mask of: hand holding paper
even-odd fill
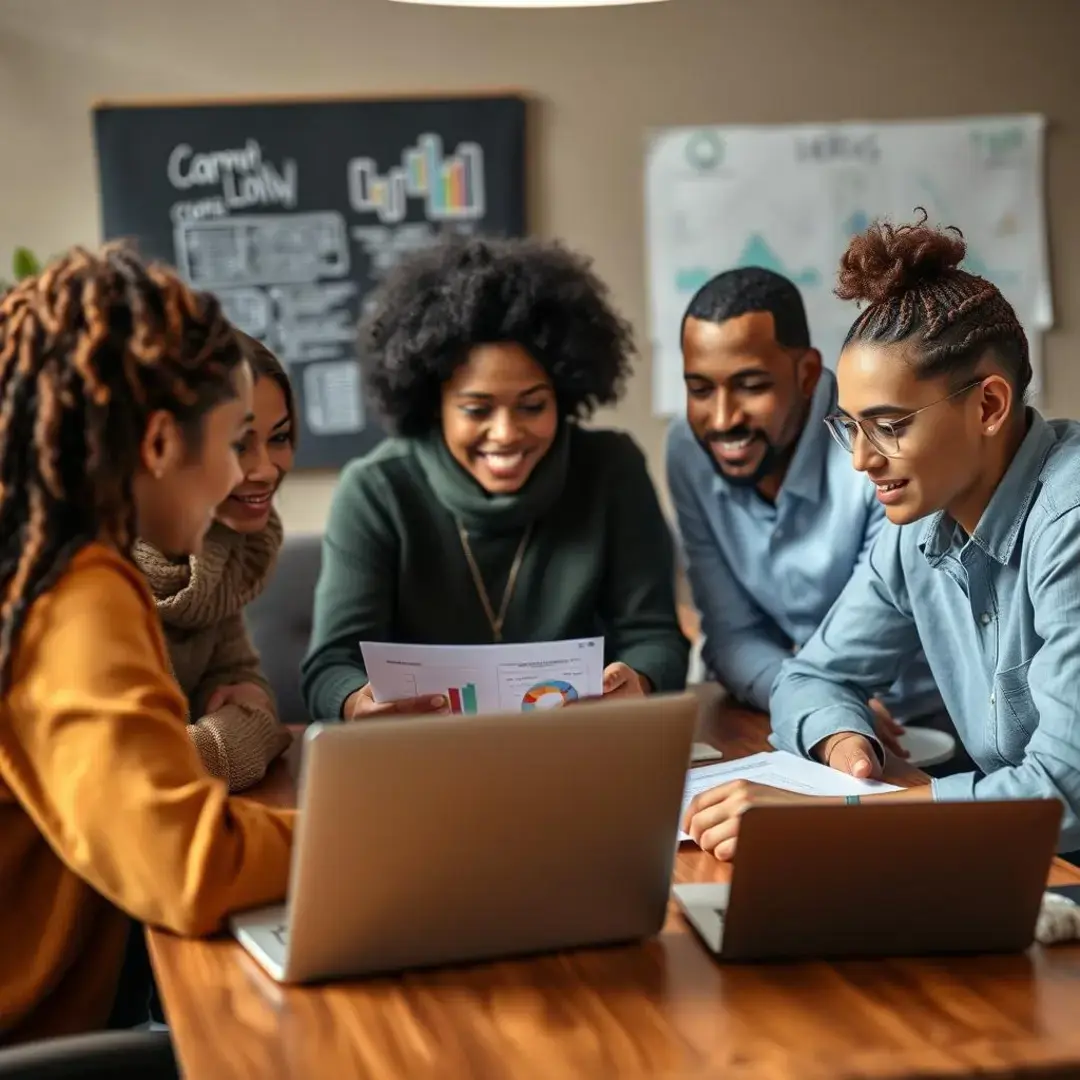
[[[591,638],[566,641],[504,645],[440,646],[363,642],[361,648],[369,680],[370,708],[396,704],[395,712],[411,711],[403,705],[408,700],[444,697],[446,711],[458,715],[473,715],[498,712],[534,712],[556,707],[587,697],[600,697],[604,689],[603,638]]]
[[[440,694],[402,698],[394,701],[379,701],[375,699],[371,682],[353,693],[346,700],[342,711],[344,720],[360,720],[391,715],[418,715],[450,712],[449,703],[445,695]]]

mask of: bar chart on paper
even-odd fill
[[[476,715],[480,712],[475,674],[456,668],[431,667],[418,670],[408,668],[390,669],[392,676],[391,680],[380,679],[378,700],[397,700],[432,695],[446,696],[452,715]]]
[[[459,714],[474,715],[478,712],[476,687],[474,683],[467,683],[460,687],[449,686],[447,692],[452,714]]]

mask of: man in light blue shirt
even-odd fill
[[[832,440],[823,419],[836,408],[836,382],[812,347],[802,297],[789,280],[765,269],[745,268],[722,273],[700,289],[689,305],[682,332],[688,415],[673,422],[667,440],[667,480],[674,503],[691,588],[701,619],[703,660],[709,672],[741,700],[763,711],[768,708],[770,690],[784,660],[808,641],[872,545],[885,517],[872,486],[852,470],[850,455]],[[872,694],[900,721],[926,717],[940,710],[940,700],[924,661],[918,658],[899,682],[889,677]]]

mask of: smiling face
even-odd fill
[[[252,410],[252,376],[246,362],[235,369],[232,378],[234,396],[206,411],[195,430],[185,431],[170,412],[160,410],[150,415],[141,448],[142,467],[132,484],[139,536],[171,558],[199,553],[215,507],[241,479],[237,450]]]
[[[804,424],[809,402],[821,372],[821,356],[813,349],[798,350],[786,348],[776,340],[773,316],[766,312],[752,312],[717,323],[687,317],[683,332],[684,377],[687,389],[687,419],[696,437],[708,448],[723,476],[732,483],[757,486],[764,496],[775,497]]]
[[[285,476],[292,468],[294,454],[292,421],[283,390],[275,378],[263,374],[254,385],[251,414],[248,427],[238,445],[238,452],[242,478],[216,509],[215,516],[218,521],[239,533],[257,532],[267,525],[270,515],[273,497]]]
[[[553,385],[545,370],[520,346],[509,342],[475,346],[442,388],[441,417],[443,437],[452,456],[489,493],[507,494],[520,490],[551,447],[558,431],[559,418]]]
[[[995,453],[987,445],[1001,435],[1012,406],[1013,395],[1010,383],[997,372],[973,378],[967,389],[957,393],[946,377],[919,379],[911,362],[910,345],[900,344],[880,346],[853,342],[843,350],[837,368],[840,412],[873,425],[878,436],[894,431],[898,442],[889,446],[889,456],[874,447],[862,432],[855,432],[852,463],[872,481],[890,522],[905,525],[944,509],[970,533],[989,499],[995,479],[988,484],[987,477]]]

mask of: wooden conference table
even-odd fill
[[[184,1074],[191,1080],[347,1080],[351,1078],[576,1080],[580,1078],[753,1078],[759,1080],[815,1080],[820,1077],[1080,1076],[1080,946],[1035,947],[1023,956],[721,966],[706,953],[672,905],[662,935],[644,944],[305,988],[281,988],[232,939],[184,940],[156,930],[147,934],[153,965]],[[731,758],[766,749],[767,718],[724,705],[701,734]],[[729,869],[686,844],[677,855],[677,881],[724,880]],[[278,765],[252,797],[280,805],[293,802],[296,753]],[[895,782],[925,783],[923,775],[896,761],[887,776]],[[1080,871],[1057,862],[1051,883],[1080,883]],[[979,902],[979,881],[972,881],[972,902]]]

